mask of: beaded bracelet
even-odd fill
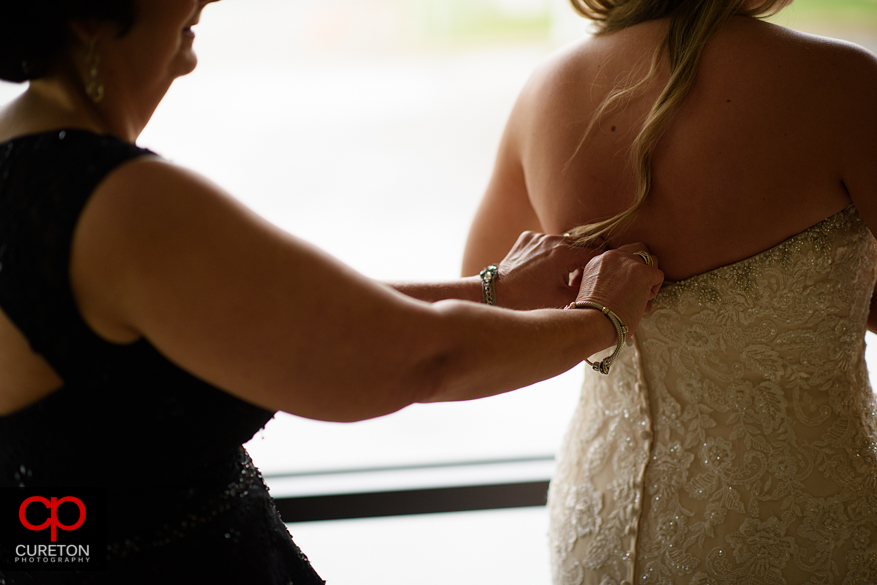
[[[490,305],[496,305],[495,284],[496,280],[498,280],[498,265],[489,265],[480,272],[480,276],[482,285],[482,303]]]
[[[609,373],[611,364],[619,354],[625,339],[628,328],[622,324],[621,320],[616,314],[606,307],[591,301],[572,302],[564,309],[586,309],[590,308],[599,310],[604,315],[608,318],[615,328],[618,338],[617,345],[614,352],[597,364],[593,363],[586,358],[584,361],[596,371],[606,375]]]

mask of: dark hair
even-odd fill
[[[45,75],[67,38],[67,24],[76,19],[90,19],[117,21],[121,28],[121,34],[125,34],[133,24],[135,16],[135,0],[4,0],[0,9],[0,79],[16,82],[39,78]]]

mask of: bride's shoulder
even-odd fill
[[[587,106],[591,102],[599,103],[608,92],[640,77],[648,71],[653,54],[662,42],[667,30],[665,21],[650,21],[608,34],[587,34],[554,50],[543,59],[533,72],[523,91],[523,95],[533,98],[535,104],[552,108],[563,107],[566,102]]]
[[[752,90],[778,91],[799,106],[828,107],[832,110],[864,100],[873,105],[877,93],[877,57],[867,49],[847,41],[806,33],[754,18],[740,16],[732,18],[716,36],[705,54],[701,71],[707,76],[714,74],[724,79],[751,85]]]
[[[800,33],[796,33],[814,54],[819,56],[826,67],[837,75],[839,80],[853,82],[855,86],[863,90],[868,88],[877,90],[877,55],[865,48],[849,41]]]
[[[551,53],[543,60],[540,69],[572,69],[580,75],[587,71],[597,72],[605,69],[612,64],[629,65],[631,61],[642,61],[649,62],[656,48],[664,42],[667,33],[668,19],[660,19],[637,24],[611,33],[597,34],[586,34],[560,47]]]
[[[753,19],[741,19],[749,22],[754,41],[759,41],[759,45],[771,53],[783,58],[794,60],[806,65],[810,70],[823,72],[827,69],[833,71],[837,74],[877,75],[877,56],[866,48],[848,41],[809,33],[788,28],[776,24]]]
[[[858,116],[861,109],[872,111],[877,100],[877,56],[867,49],[848,41],[795,31],[790,31],[786,33],[796,49],[794,54],[799,60],[802,70],[809,72],[810,80],[818,94],[826,94],[841,108],[846,109],[849,114]]]

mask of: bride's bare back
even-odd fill
[[[877,57],[853,45],[794,32],[749,17],[733,17],[705,49],[696,83],[659,140],[653,163],[654,185],[646,204],[627,230],[609,238],[612,246],[643,240],[660,259],[669,280],[680,280],[759,253],[855,202],[873,233],[877,221]],[[556,53],[534,74],[520,96],[504,134],[494,173],[470,233],[463,272],[470,273],[501,255],[523,228],[558,233],[620,213],[632,203],[636,186],[632,144],[668,77],[665,63],[645,91],[606,112],[573,157],[594,112],[612,89],[629,86],[646,74],[653,50],[663,41],[669,24],[664,20],[644,23],[609,35],[589,38]]]

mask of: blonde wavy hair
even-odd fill
[[[669,80],[648,115],[632,146],[632,153],[635,157],[637,188],[633,204],[626,210],[611,218],[575,228],[569,232],[576,244],[584,246],[593,245],[604,240],[613,231],[626,225],[644,205],[652,187],[652,155],[659,140],[671,117],[694,85],[702,55],[710,39],[733,16],[767,17],[776,13],[788,4],[789,0],[570,0],[576,13],[595,22],[596,35],[607,35],[646,21],[670,17],[669,28],[666,38],[654,51],[649,69],[645,77],[629,86],[613,90],[596,110],[576,150],[567,164],[571,163],[601,116],[610,108],[644,88],[657,72],[665,50],[669,58],[670,71]]]

